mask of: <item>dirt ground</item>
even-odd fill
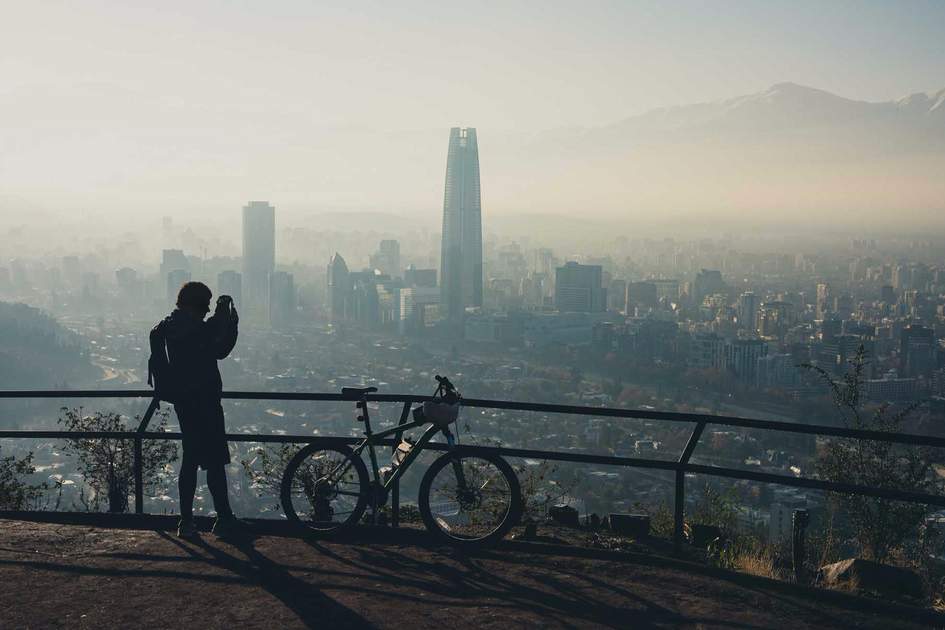
[[[172,521],[140,517],[137,522],[119,521],[122,527],[0,519],[0,628],[133,628],[300,628],[378,627],[383,628],[562,628],[585,627],[644,628],[758,628],[945,627],[945,620],[927,612],[837,593],[827,593],[717,570],[648,552],[618,553],[566,545],[507,542],[490,551],[467,555],[445,548],[426,546],[421,532],[385,530],[337,542],[317,542],[270,533],[242,543],[223,542],[207,532],[193,542],[178,540],[168,528]]]

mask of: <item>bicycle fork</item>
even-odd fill
[[[466,491],[466,481],[460,458],[455,457],[451,459],[451,465],[455,474],[459,488]],[[442,432],[446,438],[449,449],[451,453],[455,450],[456,444],[455,438],[451,431],[447,428],[443,428]]]

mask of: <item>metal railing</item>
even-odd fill
[[[472,450],[512,457],[673,471],[675,475],[674,502],[674,545],[678,549],[683,542],[685,510],[685,474],[691,473],[848,494],[854,494],[945,507],[945,496],[830,481],[818,479],[691,463],[691,458],[705,429],[709,425],[878,441],[924,447],[945,448],[945,438],[918,435],[713,415],[463,398],[464,407],[657,421],[696,424],[677,461],[492,446],[470,446]],[[134,443],[135,513],[143,514],[142,444],[145,439],[181,440],[181,433],[146,431],[159,405],[151,390],[72,390],[66,391],[27,390],[23,391],[0,391],[0,399],[145,398],[151,401],[136,431],[94,432],[31,430],[0,430],[0,438],[77,439],[131,439]],[[233,400],[269,400],[323,402],[354,402],[356,398],[340,394],[322,393],[224,392],[222,398]],[[326,439],[349,444],[357,443],[361,438],[328,437],[308,435],[226,434],[229,441],[273,443],[305,443]],[[406,423],[412,404],[431,400],[430,396],[391,394],[372,394],[367,396],[368,402],[402,403],[400,424]],[[392,493],[391,520],[395,527],[399,520],[399,487],[395,486]],[[431,443],[427,448],[443,450],[445,445]],[[389,444],[396,445],[402,437],[398,434]]]

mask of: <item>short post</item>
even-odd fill
[[[142,437],[139,435],[134,438],[134,456],[133,461],[135,504],[135,514],[143,514],[143,458]],[[155,412],[159,407],[159,398],[153,398],[137,429],[138,434],[144,433]]]
[[[806,554],[805,550],[806,536],[806,529],[809,523],[809,512],[805,509],[795,509],[793,512],[792,527],[792,555],[794,579],[795,583],[801,584],[806,583],[806,571],[805,566]]]
[[[134,457],[133,461],[134,477],[135,505],[135,514],[143,514],[143,481],[142,458],[142,440],[139,436],[134,439]]]
[[[700,421],[696,425],[679,458],[675,475],[675,484],[674,535],[674,551],[678,554],[681,550],[684,534],[685,486],[685,467],[689,462],[694,451],[698,444],[706,425],[706,421]]]
[[[677,468],[675,475],[675,492],[674,497],[675,501],[674,518],[674,536],[673,541],[675,554],[680,552],[684,536],[684,517],[685,495],[685,474],[683,468]]]

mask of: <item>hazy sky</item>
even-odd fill
[[[168,208],[168,212],[235,207],[248,198],[265,198],[298,209],[328,206],[403,210],[440,205],[448,128],[459,124],[479,127],[481,145],[497,135],[571,126],[599,126],[661,106],[715,100],[760,91],[781,80],[813,85],[850,98],[878,101],[945,88],[945,2],[665,2],[381,2],[377,3],[269,2],[14,2],[0,0],[0,116],[0,198],[23,198],[42,207]],[[371,177],[386,169],[397,171],[396,181]],[[383,160],[364,157],[376,146]],[[488,190],[488,167],[483,167],[484,195]]]

